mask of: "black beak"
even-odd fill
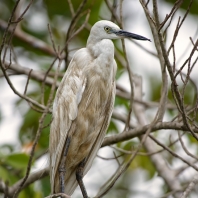
[[[138,40],[146,40],[151,42],[151,40],[147,38],[140,35],[128,32],[123,30],[121,30],[113,32],[118,36],[122,38],[130,38]]]

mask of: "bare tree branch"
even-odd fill
[[[193,179],[189,184],[185,191],[183,193],[181,197],[182,198],[187,198],[188,197],[190,193],[198,182],[198,175],[196,174]]]
[[[139,127],[132,129],[126,132],[125,131],[119,134],[110,136],[111,137],[106,137],[102,145],[102,147],[124,141],[129,140],[136,137],[140,137],[142,135],[146,133],[146,132],[151,126],[150,124]],[[153,132],[162,129],[169,130],[167,129],[177,130],[188,131],[188,128],[184,125],[180,123],[174,122],[161,122],[156,124],[154,125],[156,126],[152,126],[151,131]],[[194,132],[198,133],[198,129],[194,127],[193,128]]]

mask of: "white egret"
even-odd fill
[[[114,57],[114,46],[111,39],[130,38],[140,40],[150,40],[142,36],[124,31],[115,24],[109,21],[103,20],[98,22],[92,27],[87,42],[86,48],[83,48],[77,51],[70,63],[57,91],[53,106],[53,119],[51,124],[49,148],[50,158],[50,171],[51,193],[56,193],[63,192],[71,196],[78,184],[79,184],[84,198],[88,198],[82,179],[90,168],[93,161],[102,143],[111,118],[114,104],[115,92],[115,78],[117,66]]]

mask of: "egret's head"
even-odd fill
[[[97,39],[113,39],[126,38],[140,40],[146,40],[150,41],[151,40],[147,38],[136,34],[125,31],[119,28],[117,25],[110,21],[105,20],[101,20],[101,21],[96,22],[92,28],[90,34],[90,36],[95,37]]]

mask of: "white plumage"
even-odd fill
[[[110,39],[129,37],[141,40],[149,40],[144,37],[123,31],[115,24],[109,21],[105,21],[103,20],[96,23],[92,28],[88,39],[86,48],[83,48],[77,51],[70,63],[57,91],[53,106],[53,120],[51,125],[49,149],[50,155],[50,174],[51,190],[53,194],[60,192],[59,175],[59,168],[62,157],[65,144],[67,138],[71,136],[71,140],[66,158],[65,171],[65,193],[71,196],[78,184],[76,178],[76,170],[80,162],[85,158],[88,158],[84,168],[84,176],[90,168],[99,148],[100,148],[110,121],[113,109],[115,94],[115,76],[117,67],[114,58],[114,47],[113,43]]]

